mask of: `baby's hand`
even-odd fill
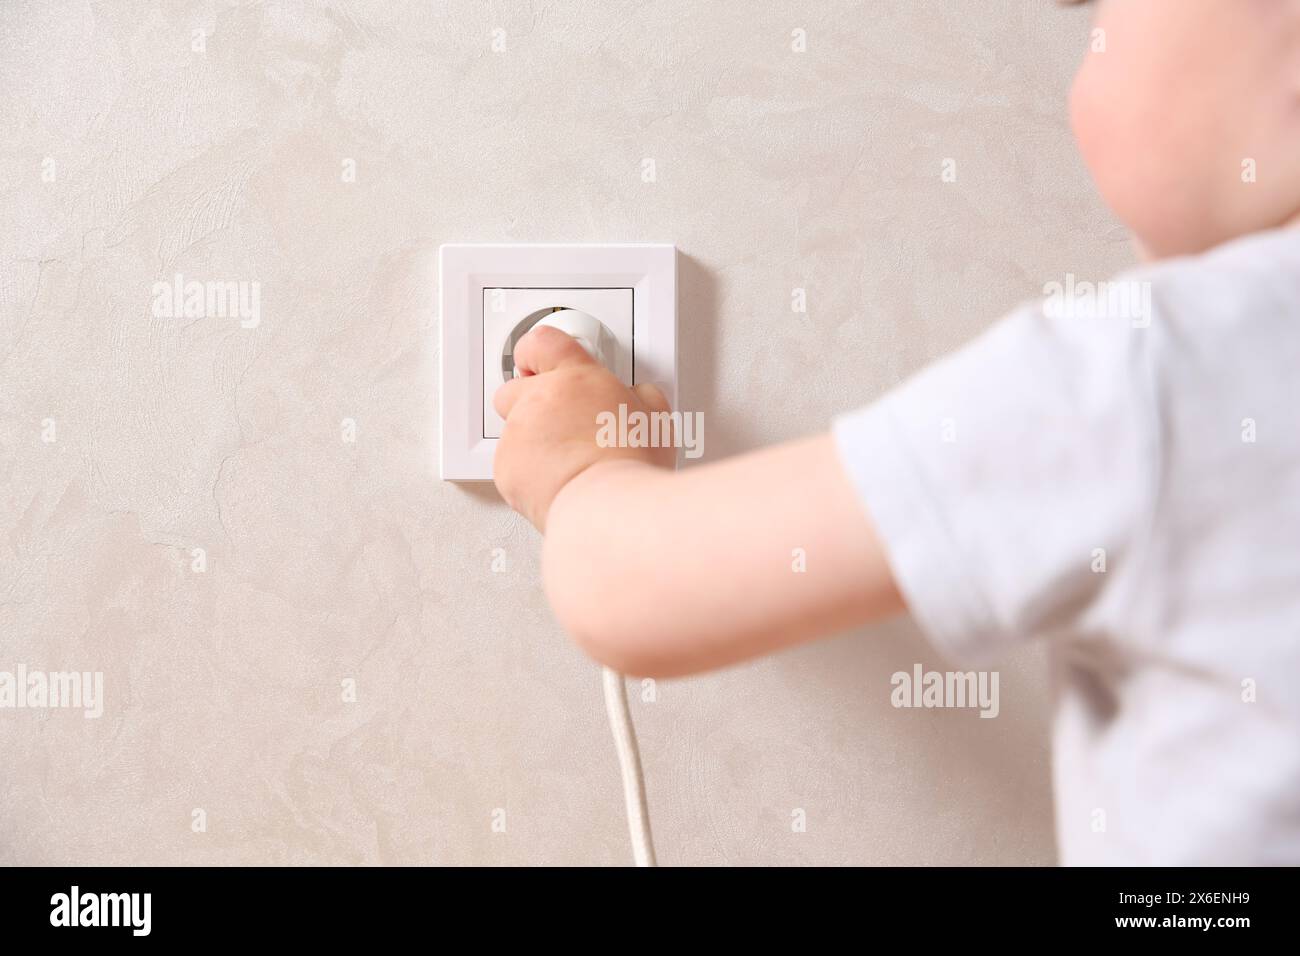
[[[521,376],[498,388],[492,404],[505,423],[494,458],[494,482],[507,503],[543,531],[551,502],[568,482],[597,463],[631,460],[671,468],[676,457],[674,448],[600,447],[597,441],[599,413],[608,411],[618,418],[620,404],[627,406],[627,412],[667,412],[669,408],[660,390],[646,383],[629,388],[590,356],[574,338],[557,329],[543,326],[534,329],[517,342],[513,355]]]

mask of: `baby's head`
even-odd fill
[[[1075,81],[1070,105],[1079,146],[1105,200],[1133,231],[1147,255],[1161,257],[1198,252],[1235,237],[1287,224],[1300,217],[1300,0],[1097,0],[1092,45]]]

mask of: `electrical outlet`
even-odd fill
[[[440,249],[440,475],[445,480],[489,480],[501,423],[491,406],[492,396],[512,366],[512,340],[551,310],[569,308],[592,315],[608,328],[617,342],[614,372],[627,385],[653,381],[677,408],[676,301],[676,251],[670,244],[445,244]]]

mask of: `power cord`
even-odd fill
[[[623,675],[607,667],[603,669],[604,695],[608,717],[619,761],[626,807],[626,812],[635,865],[639,867],[656,867],[656,862],[637,740],[630,713]]]

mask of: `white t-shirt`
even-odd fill
[[[842,459],[884,543],[895,577],[916,621],[941,650],[966,665],[985,665],[999,653],[1034,637],[1050,641],[1055,705],[1053,740],[1058,843],[1065,864],[1300,864],[1300,229],[1242,238],[1202,256],[1147,266],[1096,288],[1066,280],[1043,302],[1020,309],[961,350],[921,372],[870,407],[837,419],[834,431]]]

